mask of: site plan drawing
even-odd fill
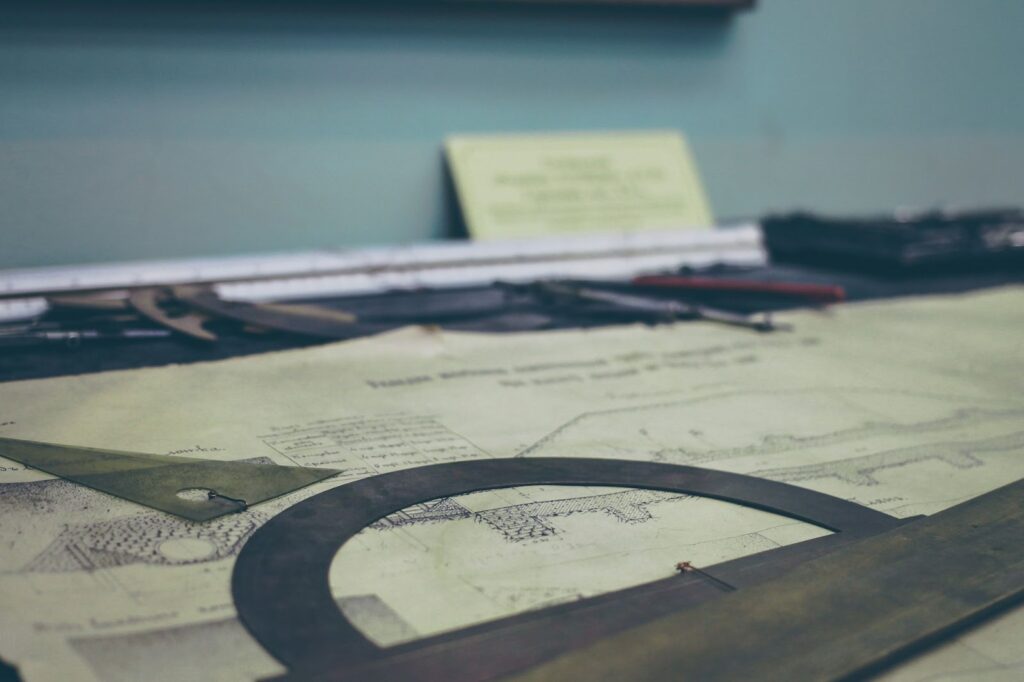
[[[375,474],[429,464],[482,458],[593,457],[683,464],[758,476],[816,490],[903,518],[935,512],[1024,477],[1024,288],[1010,287],[980,293],[847,305],[831,311],[784,314],[793,330],[766,334],[702,323],[502,335],[456,333],[413,327],[367,339],[216,362],[0,384],[0,435],[83,447],[340,469],[338,476],[208,523],[190,522],[74,485],[0,457],[0,655],[28,681],[210,678],[247,681],[283,672],[238,623],[229,590],[234,557],[251,534],[275,514],[307,496]],[[499,617],[671,576],[680,560],[701,567],[826,534],[826,530],[749,508],[693,496],[620,488],[536,486],[478,492],[415,505],[371,524],[337,553],[331,573],[338,607],[373,641],[384,647]],[[1018,609],[886,674],[889,680],[997,680],[1024,676],[1024,609]]]

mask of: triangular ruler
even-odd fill
[[[7,458],[88,487],[143,505],[195,521],[206,521],[282,495],[336,475],[341,470],[212,460],[78,447],[0,437],[0,456]]]

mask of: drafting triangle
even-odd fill
[[[143,505],[195,521],[209,520],[293,491],[337,474],[341,470],[231,461],[222,461],[88,448],[0,437],[0,456],[7,458],[88,487]],[[209,495],[196,499],[178,494],[188,490],[210,491]]]

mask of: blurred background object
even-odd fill
[[[665,128],[687,132],[716,212],[725,219],[804,209],[831,215],[865,215],[907,206],[1019,206],[1024,172],[1024,51],[1020,40],[1024,3],[995,0],[831,0],[762,0],[753,11],[716,16],[664,8],[373,2],[93,2],[68,4],[15,0],[0,11],[0,267],[233,254],[414,241],[451,235],[454,206],[446,195],[440,142],[449,133]]]

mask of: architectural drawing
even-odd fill
[[[932,444],[903,448],[831,462],[755,471],[751,475],[788,482],[800,482],[831,478],[856,486],[874,486],[879,484],[877,473],[883,470],[908,466],[924,462],[941,462],[956,469],[967,469],[984,466],[980,455],[994,453],[1011,453],[1020,451],[1024,446],[1024,430],[1007,436],[969,441],[941,442]]]
[[[147,512],[115,520],[70,524],[51,543],[47,548],[23,567],[22,571],[43,573],[75,571],[89,571],[141,563],[153,565],[183,565],[219,560],[236,554],[247,539],[268,517],[259,512],[250,511],[199,524],[179,519],[160,512]]]
[[[72,638],[68,643],[87,663],[97,678],[109,682],[133,682],[159,675],[161,671],[171,671],[177,679],[202,679],[224,681],[242,681],[266,677],[282,671],[279,665],[254,642],[236,616],[172,627],[151,629],[133,633]],[[350,620],[371,636],[389,641],[413,639],[417,633],[390,607],[374,595],[356,595],[336,600],[337,604]]]
[[[1024,408],[1001,406],[962,406],[962,399],[955,396],[916,395],[910,392],[868,391],[842,387],[805,389],[798,391],[752,391],[717,393],[684,399],[583,413],[571,419],[518,453],[518,457],[553,456],[572,451],[575,443],[586,440],[601,444],[607,454],[643,456],[647,459],[696,466],[709,466],[722,461],[847,445],[868,439],[901,436],[924,438],[955,429],[968,429],[992,422],[1024,419]],[[713,430],[717,420],[701,420],[701,412],[743,414],[740,433],[750,433],[757,425],[757,415],[743,410],[747,403],[784,398],[790,403],[811,405],[829,402],[841,403],[847,411],[847,424],[838,428],[814,430],[819,426],[809,419],[807,434],[772,431],[770,424],[763,434],[752,433],[756,440],[733,446],[716,446]],[[866,407],[873,400],[910,405],[927,405],[928,413],[919,420],[903,421],[888,419],[867,408],[862,409],[850,396],[859,397]],[[691,445],[672,444],[664,447],[650,435],[668,431],[670,439],[689,441]]]
[[[455,499],[447,497],[415,505],[394,513],[371,524],[370,529],[383,530],[421,524],[440,523],[457,519],[469,518],[473,516],[473,512],[460,505]]]
[[[497,531],[508,542],[521,542],[554,537],[559,531],[550,520],[576,514],[600,512],[606,514],[623,523],[633,524],[651,520],[652,516],[647,507],[652,504],[685,497],[652,491],[631,489],[612,493],[558,499],[505,506],[474,512],[460,505],[455,498],[445,498],[402,510],[374,523],[371,527],[380,530],[425,523],[435,523],[470,518],[483,523]]]
[[[49,479],[40,481],[3,484],[0,489],[0,515],[8,519],[31,519],[42,538],[49,532],[51,540],[19,564],[0,559],[0,572],[31,573],[61,573],[105,569],[141,564],[160,566],[177,566],[210,562],[234,556],[248,538],[269,516],[265,510],[250,510],[198,524],[60,479]],[[72,517],[58,517],[58,510],[70,507],[77,511]],[[246,461],[269,463],[268,458],[255,458]]]
[[[29,682],[65,679],[263,679],[282,672],[233,619],[230,584],[234,555],[257,526],[300,498],[364,476],[444,462],[506,457],[602,457],[706,467],[785,481],[902,516],[928,514],[1024,477],[1024,374],[1020,373],[1021,289],[840,307],[827,317],[816,313],[786,314],[795,332],[763,335],[706,324],[494,336],[409,329],[369,339],[225,361],[0,385],[0,430],[6,436],[114,449],[174,452],[197,448],[220,460],[265,455],[277,463],[344,469],[334,479],[211,524],[184,525],[171,517],[0,461],[0,656],[18,666]],[[718,500],[620,488],[529,486],[435,499],[392,514],[353,538],[335,554],[328,578],[335,597],[356,626],[382,646],[673,575],[680,560],[701,567],[827,534],[820,528]],[[993,670],[993,661],[1019,673],[1020,661],[1011,657],[1024,616],[993,641],[970,643],[992,661],[960,656],[939,671],[951,675]]]

